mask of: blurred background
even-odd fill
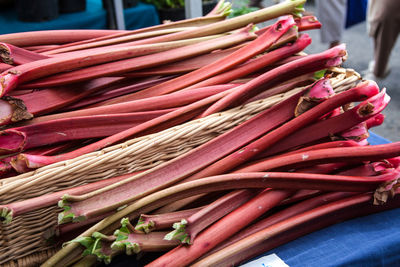
[[[184,0],[123,0],[119,1],[109,0],[0,0],[0,34],[25,31],[61,29],[137,29],[158,24],[165,20],[179,20],[185,18]],[[389,64],[391,71],[387,78],[376,80],[381,88],[386,87],[392,100],[384,112],[386,119],[382,126],[373,129],[373,131],[383,137],[392,141],[400,141],[400,120],[398,116],[400,112],[400,45],[398,41],[392,51]],[[368,68],[368,64],[373,58],[373,42],[367,33],[367,21],[362,21],[344,30],[340,41],[346,43],[349,55],[348,60],[343,64],[347,68],[352,68],[360,73]],[[253,0],[231,0],[234,11],[232,15],[239,15],[257,9],[254,4]],[[308,31],[314,41],[305,52],[312,53],[320,52],[328,48],[329,44],[321,42],[320,31]],[[305,7],[306,11],[319,17],[315,1],[308,0]],[[201,3],[202,9],[204,14],[212,9],[218,0],[208,0]],[[255,1],[257,5],[266,7],[275,4],[276,0],[266,0],[262,1]],[[193,3],[201,0],[189,0]],[[192,11],[196,15],[197,9]]]

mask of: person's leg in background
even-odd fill
[[[384,79],[390,72],[389,63],[391,52],[396,42],[397,37],[400,32],[400,1],[396,0],[370,0],[368,7],[368,33],[373,38],[374,44],[374,61],[371,62],[364,78],[369,79]]]
[[[316,4],[317,14],[318,20],[323,24],[320,30],[321,40],[322,43],[328,43],[330,47],[336,46],[340,43],[342,36],[343,31],[345,27],[346,12],[347,8],[347,0],[315,0]]]

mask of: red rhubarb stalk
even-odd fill
[[[190,246],[181,245],[158,258],[146,266],[187,266],[208,251],[252,222],[258,218],[267,211],[277,205],[283,200],[291,195],[293,191],[283,190],[269,190],[267,189],[234,211],[227,215],[217,222],[203,231]]]
[[[167,109],[187,105],[208,97],[236,87],[236,84],[226,84],[224,85],[220,85],[197,89],[190,92],[177,92],[164,96],[160,96],[139,100],[125,102],[111,105],[96,107],[73,111],[65,112],[57,114],[44,116],[33,119],[32,122],[35,123],[63,118],[68,118],[94,115],[123,113]]]
[[[101,41],[131,35],[161,30],[171,29],[183,27],[197,27],[206,25],[226,19],[225,18],[229,12],[229,6],[226,6],[226,9],[220,10],[219,13],[211,16],[195,18],[188,19],[165,23],[149,27],[134,30],[118,32],[109,35],[83,40],[84,41],[71,42],[56,47],[42,48],[40,52],[44,52],[52,50],[56,48],[63,48],[80,45]]]
[[[328,175],[302,174],[294,173],[254,173],[250,174],[232,174],[221,176],[201,179],[173,186],[144,197],[138,200],[95,225],[81,234],[80,237],[90,237],[95,231],[100,231],[105,234],[109,234],[119,227],[119,220],[128,216],[131,221],[142,213],[149,212],[174,201],[198,194],[231,189],[280,187],[290,187],[292,191],[296,187],[304,188],[309,187],[313,189],[332,191],[369,191],[373,190],[382,183],[390,181],[393,177],[387,177],[387,179],[379,179],[368,177],[348,177]],[[65,246],[44,264],[45,267],[52,266],[57,264],[66,265],[71,259],[76,259],[81,251],[78,244],[74,243]],[[60,219],[68,220],[65,213]],[[383,187],[387,190],[391,190],[391,187]],[[62,207],[66,203],[61,203]]]
[[[158,85],[139,92],[136,94],[138,98],[148,97],[156,95],[160,95],[170,93],[181,89],[223,72],[232,68],[265,51],[266,50],[294,25],[294,19],[289,15],[288,17],[281,19],[272,26],[269,30],[247,45],[235,51],[231,54],[223,58],[194,71]],[[224,82],[210,84],[210,85],[226,83]]]
[[[292,133],[313,122],[325,114],[340,106],[356,101],[360,101],[377,94],[380,91],[375,82],[364,82],[353,88],[340,94],[333,96],[304,113],[265,135],[248,145],[218,161],[209,166],[191,177],[193,179],[224,173],[242,164],[258,155],[262,151],[267,149],[280,140]]]
[[[72,204],[72,213],[79,214],[80,210],[96,210],[98,207],[98,200],[101,198],[108,210],[112,210],[124,205],[121,201],[126,204],[142,196],[160,189],[168,185],[176,182],[197,171],[240,147],[288,120],[293,116],[293,110],[301,94],[300,92],[294,96],[274,106],[235,128],[195,149],[167,163],[157,167],[147,174],[132,178],[129,183],[107,188],[81,196],[70,197],[68,198],[85,201],[76,202]],[[127,200],[120,196],[126,192]],[[129,189],[129,194],[126,190]]]
[[[76,187],[69,189],[56,192],[50,194],[46,194],[38,197],[20,201],[8,204],[0,205],[0,219],[3,223],[7,224],[11,222],[14,217],[36,210],[54,205],[61,199],[64,194],[80,194],[89,192],[120,181],[129,177],[133,174],[131,173],[116,177],[115,177]]]
[[[0,154],[9,154],[22,151],[27,149],[74,140],[97,138],[109,136],[118,133],[165,114],[172,111],[172,109],[165,110],[118,114],[96,115],[60,119],[33,124],[26,126],[11,128],[0,131]]]
[[[141,214],[135,227],[135,230],[140,232],[147,233],[151,232],[155,230],[161,230],[169,228],[172,228],[173,224],[178,221],[182,219],[186,219],[199,211],[205,207],[203,205],[202,207],[166,213],[158,214]]]
[[[264,55],[259,57],[254,60],[244,64],[230,71],[225,72],[218,75],[202,81],[195,84],[186,89],[196,88],[216,84],[226,83],[239,78],[244,77],[249,74],[254,72],[277,61],[299,52],[305,49],[311,42],[311,38],[307,35],[303,35],[298,38],[294,44],[289,44],[285,46],[272,51]]]
[[[176,223],[172,226],[175,230],[167,234],[164,238],[167,240],[179,240],[183,244],[192,244],[198,234],[207,227],[224,216],[228,214],[243,204],[251,199],[255,194],[255,193],[249,190],[238,190],[227,194],[208,205],[188,218]]]
[[[104,62],[115,61],[113,62],[102,64],[51,76],[25,85],[31,87],[49,87],[57,85],[61,85],[90,79],[103,76],[110,76],[132,71],[156,66],[173,62],[207,53],[216,50],[229,47],[255,38],[255,34],[250,32],[248,27],[234,34],[177,48],[149,55],[141,56],[134,58],[126,59],[117,61],[115,57],[110,54],[110,51],[118,51],[122,53],[120,59],[134,56],[130,53],[122,52],[128,50],[139,50],[140,46],[113,48],[108,49],[94,52],[104,56],[105,60]],[[39,78],[39,73],[41,77],[60,72],[53,70],[49,70],[47,66],[45,71],[40,69],[34,73],[34,78]],[[102,56],[98,56],[95,60],[91,59],[84,63],[85,66],[99,64]],[[76,52],[76,55],[66,56],[67,60],[85,56],[85,52]],[[166,49],[171,44],[163,43],[158,43],[150,46],[160,46]],[[9,76],[5,76],[4,86],[7,86]],[[22,81],[33,80],[31,76]],[[62,61],[65,57],[61,57],[58,61]],[[19,76],[12,76],[14,80]],[[52,60],[57,61],[58,57]],[[191,42],[196,40],[191,39]]]
[[[121,220],[122,227],[114,232],[114,234],[116,237],[116,241],[111,244],[111,250],[123,250],[127,255],[136,254],[140,252],[163,251],[168,250],[179,245],[179,240],[167,240],[163,238],[168,232],[153,232],[146,234],[135,233],[135,228],[130,223],[128,218],[126,218]]]
[[[399,156],[400,150],[400,142],[381,145],[365,146],[321,149],[302,152],[279,156],[252,164],[236,171],[237,172],[243,172],[266,171],[281,167],[290,168],[302,167],[317,164],[322,164],[336,162],[354,162],[359,163],[365,161],[376,161],[388,158]]]
[[[100,78],[72,87],[53,88],[36,91],[21,95],[18,95],[14,97],[4,97],[0,102],[0,117],[1,115],[0,125],[4,125],[23,120],[30,119],[34,116],[45,114],[54,111],[71,104],[88,95],[103,89],[118,85],[127,80],[126,78],[104,77],[105,78]],[[46,98],[46,102],[42,100]]]
[[[0,35],[0,41],[21,47],[25,46],[42,45],[55,44],[59,44],[79,41],[107,35],[114,34],[122,31],[110,30],[47,30],[43,31],[35,31],[25,32],[6,34]]]
[[[361,216],[399,207],[399,198],[394,199],[386,205],[380,206],[376,206],[372,205],[372,194],[361,194],[333,202],[316,208],[299,214],[272,225],[241,240],[199,261],[192,265],[197,267],[204,266],[235,266],[244,261],[278,246],[288,242],[304,235],[336,223],[356,217]]]
[[[13,65],[19,65],[39,60],[48,58],[49,57],[38,53],[32,52],[22,48],[17,47],[13,45],[5,43],[0,43],[0,59],[5,63]]]
[[[76,52],[72,54],[39,60],[17,66],[4,72],[0,75],[1,83],[1,97],[16,87],[24,83],[53,74],[80,68],[113,61],[134,57],[143,56],[138,58],[149,58],[144,56],[151,54],[158,55],[164,51],[177,49],[197,42],[204,43],[209,43],[209,37],[204,37],[200,39],[194,39],[184,40],[167,43],[161,43],[130,47],[110,48],[96,50],[89,52]],[[159,63],[162,62],[160,57],[158,57]],[[31,84],[30,84],[31,88],[36,86]]]
[[[292,148],[312,142],[349,129],[360,123],[373,117],[381,112],[387,105],[391,98],[386,93],[384,88],[380,93],[366,100],[355,107],[339,115],[315,123],[309,126],[299,130],[284,139],[283,139],[276,143],[267,150],[260,156],[265,157],[285,151]]]
[[[164,77],[156,78],[152,77],[144,80],[140,80],[129,85],[120,87],[119,86],[114,89],[112,88],[106,88],[109,90],[105,90],[86,97],[73,104],[63,108],[60,112],[71,110],[75,110],[83,108],[81,107],[86,107],[101,102],[99,105],[102,105],[103,102],[110,99],[114,99],[124,95],[144,89],[159,83],[163,82],[172,78],[171,76],[169,77]]]
[[[263,90],[279,83],[301,75],[314,72],[326,68],[340,65],[347,55],[344,45],[340,45],[318,54],[310,55],[277,67],[254,79],[231,94],[230,94],[217,102],[206,111],[203,116],[220,111],[230,106],[244,102],[248,99],[258,94]],[[257,84],[260,86],[250,86],[253,84]],[[261,85],[260,81],[264,81]]]
[[[183,28],[178,28],[164,29],[153,31],[146,32],[135,34],[126,35],[118,37],[110,38],[103,40],[92,42],[65,47],[59,47],[46,52],[40,52],[44,55],[50,56],[52,55],[81,50],[88,50],[92,48],[103,47],[115,44],[124,43],[130,41],[138,40],[172,33],[195,29],[192,27],[181,27]]]
[[[299,203],[293,205],[275,213],[271,215],[249,227],[248,227],[239,233],[226,240],[204,256],[206,257],[214,253],[237,242],[242,239],[284,220],[285,220],[302,213],[326,204],[348,197],[356,194],[357,193],[343,192],[336,192],[332,193],[328,193],[305,200]]]

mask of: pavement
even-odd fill
[[[400,41],[397,42],[392,52],[389,65],[391,69],[391,73],[383,80],[377,82],[380,88],[386,87],[391,100],[388,106],[384,111],[385,119],[384,123],[380,126],[373,128],[372,131],[377,134],[391,141],[400,141],[400,54]],[[342,42],[346,44],[348,55],[348,59],[343,66],[347,68],[351,68],[360,73],[364,70],[368,68],[368,63],[373,57],[373,43],[366,31],[366,22],[352,26],[344,31]],[[312,37],[313,42],[306,50],[307,53],[317,53],[323,51],[328,48],[328,44],[321,43],[318,29],[306,32]],[[315,6],[313,1],[308,1],[305,7],[306,11],[311,12],[318,17],[315,11]],[[274,0],[264,0],[262,5],[267,6],[274,4]],[[232,0],[233,4],[241,4],[240,2],[245,0]]]

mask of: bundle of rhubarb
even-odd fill
[[[368,146],[368,130],[383,123],[382,111],[388,104],[390,97],[372,81],[364,81],[353,71],[340,68],[347,55],[344,44],[319,53],[307,55],[303,51],[311,42],[311,37],[301,31],[320,28],[320,24],[315,17],[300,17],[305,0],[292,0],[248,14],[226,20],[231,5],[222,1],[206,16],[132,31],[87,30],[49,31],[0,35],[0,56],[2,60],[0,79],[1,151],[0,210],[1,225],[0,264],[31,266],[44,262],[44,266],[93,265],[99,260],[109,263],[115,255],[169,251],[151,262],[149,266],[187,266],[236,265],[274,247],[338,221],[396,207],[400,204],[395,196],[399,171],[400,143]],[[277,21],[261,29],[255,29],[254,24],[280,17]]]

